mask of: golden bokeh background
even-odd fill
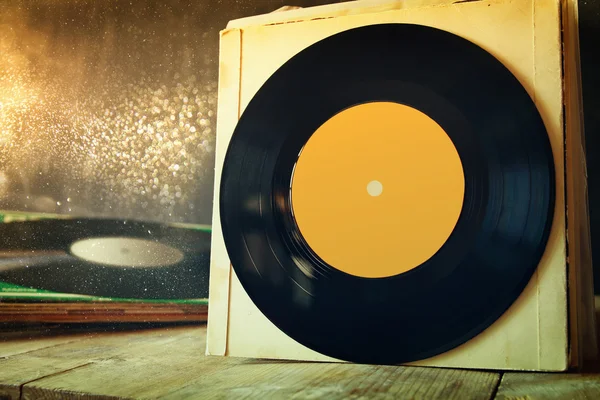
[[[152,221],[210,224],[212,206],[218,70],[218,32],[232,18],[273,11],[286,3],[282,1],[251,2],[174,0],[170,1],[72,0],[2,0],[0,9],[0,210],[58,213],[86,217],[134,218]],[[306,6],[326,2],[304,2]]]

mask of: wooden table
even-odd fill
[[[331,399],[383,398],[442,399],[600,399],[600,373],[575,374],[505,373],[426,368],[268,361],[204,356],[206,327],[202,325],[111,333],[81,333],[29,340],[11,340],[0,343],[0,399],[103,399],[156,398],[179,399],[229,398],[260,399],[266,398]]]

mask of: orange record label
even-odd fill
[[[462,166],[457,150],[443,129],[427,115],[411,107],[392,102],[373,102],[352,107],[332,117],[313,134],[300,153],[294,172],[291,185],[291,199],[295,220],[302,235],[314,252],[332,267],[352,275],[369,278],[389,277],[411,270],[426,261],[436,253],[449,237],[458,220],[463,203],[465,182]]]

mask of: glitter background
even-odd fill
[[[251,2],[174,0],[166,2],[152,1],[37,0],[21,1],[3,0],[0,8],[0,209],[57,213],[86,217],[136,218],[149,221],[211,224],[218,67],[218,33],[230,19],[273,11],[287,3],[283,1],[257,1]],[[303,1],[301,6],[324,4],[328,1]]]

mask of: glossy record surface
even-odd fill
[[[0,254],[0,281],[53,292],[130,299],[187,299],[208,297],[208,274],[210,254],[210,233],[170,226],[166,224],[127,220],[85,218],[81,219],[49,220],[14,222],[0,224],[0,237],[2,241],[2,250]],[[95,262],[76,256],[72,251],[72,245],[83,240],[94,240],[100,238],[114,238],[124,242],[123,250],[127,250],[126,239],[134,239],[141,243],[148,243],[145,250],[152,253],[139,258],[139,262],[135,262],[135,253],[129,259],[134,261],[130,266],[117,266]],[[166,257],[155,250],[161,247],[180,252],[184,256],[163,266],[158,264]],[[105,254],[108,250],[99,245],[95,255],[96,259],[113,259],[115,254]],[[145,266],[149,259],[157,261],[150,266]]]
[[[554,166],[548,135],[534,103],[515,77],[489,53],[462,38],[434,28],[405,24],[382,24],[351,29],[322,40],[297,54],[270,77],[246,108],[233,135],[225,159],[220,190],[221,221],[226,246],[237,276],[253,302],[280,330],[303,345],[327,356],[360,363],[397,364],[430,357],[458,346],[483,331],[508,309],[524,288],[537,267],[546,246],[554,210]],[[409,272],[387,278],[369,279],[348,275],[323,262],[306,243],[296,227],[290,209],[290,180],[299,152],[315,130],[334,115],[354,105],[375,101],[391,101],[414,107],[435,120],[450,137],[459,154],[465,173],[465,197],[459,220],[447,241],[433,257]],[[398,252],[412,251],[398,242]]]

